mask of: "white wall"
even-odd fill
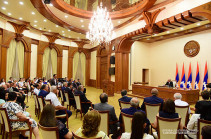
[[[63,50],[62,64],[62,78],[63,78],[67,77],[68,67],[68,50]]]
[[[97,61],[96,57],[97,55],[97,51],[93,51],[92,53],[91,51],[91,58],[90,71],[90,79],[96,80],[96,67],[97,69],[96,65]]]
[[[37,45],[32,44],[31,47],[31,58],[30,73],[30,78],[32,79],[37,76]]]

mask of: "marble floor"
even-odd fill
[[[85,87],[87,88],[87,92],[86,95],[88,99],[92,101],[93,104],[101,102],[100,101],[99,96],[103,91],[102,89],[98,89],[91,87]],[[75,111],[71,110],[73,114],[72,115],[69,119],[69,130],[74,132],[79,128],[82,126],[82,121],[79,114],[77,118],[76,119],[76,115]],[[114,93],[116,94],[112,97],[109,97],[108,99],[108,103],[113,106],[114,106],[117,117],[119,117],[120,112],[120,108],[119,105],[118,100],[121,96],[121,94],[118,94]],[[29,98],[28,103],[26,100],[26,105],[30,107],[26,110],[31,114],[33,119],[34,119],[38,122],[39,121],[37,117],[36,117],[34,112],[35,106],[33,97],[28,96],[30,97]],[[17,135],[13,135],[13,137],[14,139],[18,139]],[[142,104],[143,100],[144,99],[140,99],[140,105]],[[41,133],[40,135],[41,139],[42,139]],[[192,104],[191,107],[194,107]],[[35,138],[33,135],[33,139]],[[1,139],[1,134],[0,137]],[[130,91],[129,93],[131,93]]]

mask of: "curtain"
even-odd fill
[[[18,57],[18,49],[17,51],[18,47],[16,47],[15,50],[15,55],[13,64],[12,73],[11,75],[14,79],[19,80],[20,76],[19,68],[19,64],[18,60],[19,62]]]
[[[84,53],[80,53],[81,57],[81,66],[82,70],[83,80],[81,80],[81,82],[84,86],[85,84],[86,70],[86,57]]]
[[[92,5],[92,11],[96,11],[97,9],[98,4],[98,0],[96,0]]]
[[[49,58],[50,50],[50,48],[46,48],[43,55],[43,77],[46,77],[47,70]]]
[[[87,0],[75,0],[75,7],[79,8],[80,9],[87,10]]]
[[[79,54],[79,52],[77,52],[74,54],[73,61],[73,79],[77,79],[75,77],[78,66]]]
[[[52,64],[51,60],[52,62],[51,58],[51,54],[49,54],[49,57],[47,71],[46,78],[47,80],[51,78],[53,74],[52,69]],[[49,52],[50,52],[50,51],[49,50]]]
[[[70,4],[70,0],[64,0],[64,2],[68,3],[69,4]]]
[[[52,66],[52,70],[53,74],[57,74],[57,53],[55,49],[51,49],[51,58]]]
[[[18,58],[19,74],[20,76],[18,77],[23,78],[24,68],[24,44],[20,41],[18,42],[17,43],[17,51],[16,49]]]
[[[14,40],[13,39],[10,43],[9,48],[7,50],[7,68],[6,72],[7,70],[6,75],[6,81],[8,81],[10,76],[12,75],[13,64],[14,62],[15,55],[16,41]]]

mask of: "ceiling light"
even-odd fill
[[[119,25],[121,22],[122,21],[118,21]]]
[[[35,15],[35,12],[32,12],[33,15]]]
[[[65,34],[62,35],[65,36]]]
[[[169,31],[165,32],[168,34],[171,32]]]
[[[42,21],[47,22],[47,20],[45,19]]]
[[[147,38],[147,40],[150,40],[150,38]]]
[[[51,30],[47,30],[50,32],[51,32]]]
[[[55,26],[58,27],[58,25]]]
[[[197,26],[200,26],[201,24],[202,23],[197,23]]]
[[[19,20],[22,20],[24,18],[20,17]]]
[[[72,30],[67,30],[70,32]]]
[[[71,36],[68,37],[71,38]]]
[[[184,30],[183,26],[182,28],[181,26],[180,30]]]
[[[39,22],[35,20],[34,22],[36,23]]]
[[[52,4],[48,4],[52,7],[54,5]]]
[[[80,22],[84,22],[84,20],[80,20]]]
[[[42,30],[42,28],[38,28],[41,30]]]
[[[69,16],[65,15],[65,19],[66,18]]]
[[[157,36],[157,34],[154,34],[154,36]]]
[[[83,27],[84,27],[84,25],[80,26]]]
[[[4,10],[6,10],[6,8],[4,7],[1,8]]]
[[[11,13],[8,13],[8,15],[11,15]]]
[[[36,27],[38,25],[33,25]]]
[[[8,2],[6,1],[4,1],[4,4],[8,4]]]
[[[64,31],[61,32],[64,33]]]
[[[21,1],[18,3],[21,5],[25,4]]]

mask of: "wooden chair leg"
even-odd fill
[[[4,125],[3,128],[2,139],[4,139],[5,132]]]
[[[9,133],[9,139],[12,139],[12,133]]]
[[[76,119],[77,117],[78,110],[76,108]]]
[[[8,138],[8,132],[6,132],[6,139]]]
[[[82,110],[80,111],[81,115],[81,121],[82,119]]]
[[[66,116],[67,128],[69,129],[68,119],[68,115]]]

